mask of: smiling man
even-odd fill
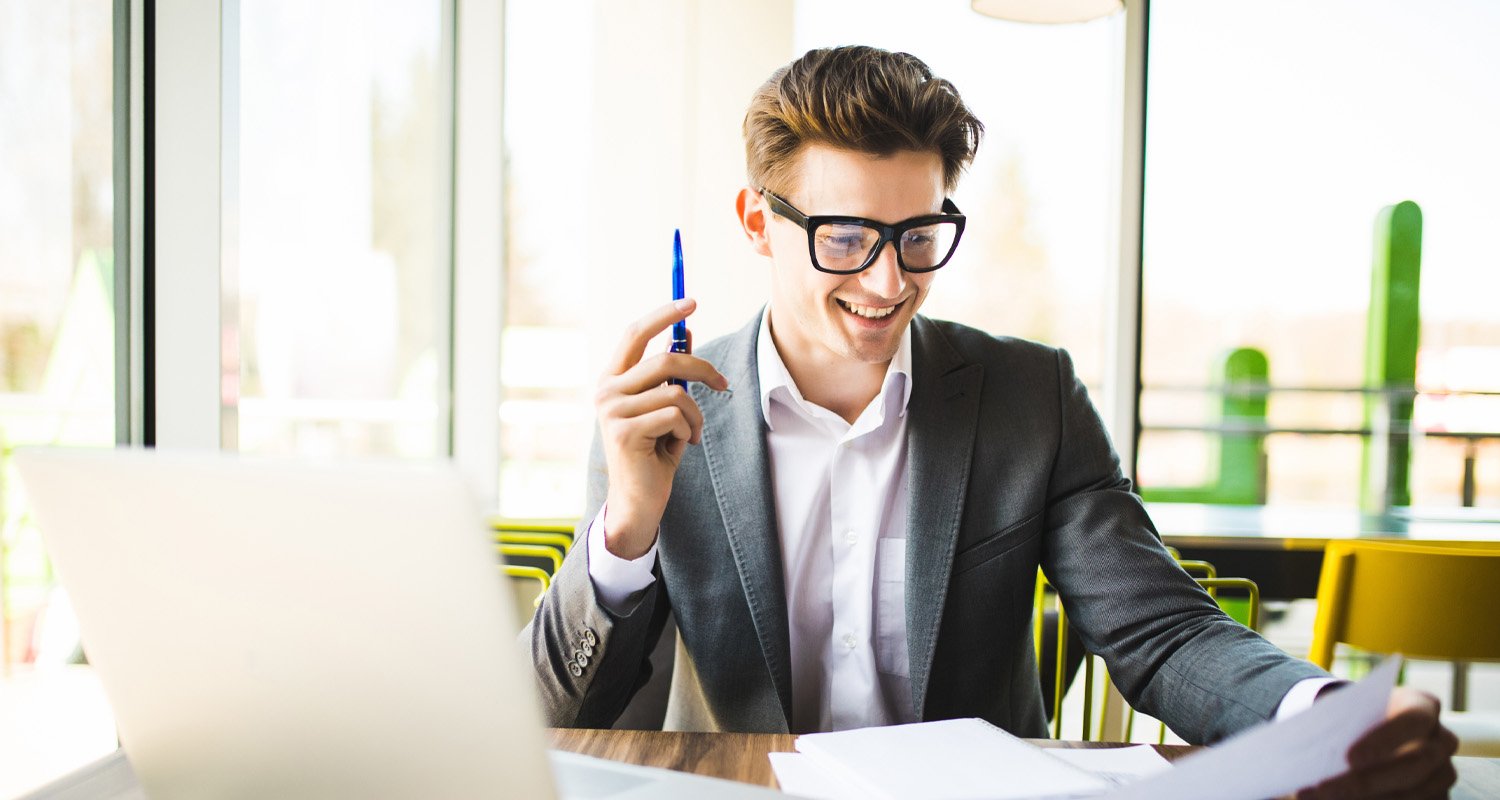
[[[1229,619],[1165,552],[1065,351],[917,315],[961,237],[966,219],[949,198],[983,131],[954,88],[911,55],[850,46],[811,52],[774,74],[754,97],[744,123],[749,183],[735,203],[749,244],[769,261],[772,294],[765,309],[738,332],[688,354],[644,354],[649,340],[696,309],[691,299],[650,312],[627,331],[595,397],[599,423],[581,545],[569,555],[526,632],[549,719],[559,726],[609,726],[650,676],[649,656],[670,616],[680,633],[669,722],[679,726],[736,731],[812,731],[977,716],[1024,737],[1047,735],[1030,625],[1037,568],[1045,569],[1090,651],[1101,655],[1127,700],[1192,741],[1209,742],[1308,706],[1331,679]],[[1435,700],[1399,689],[1388,720],[1354,749],[1354,770],[1323,788],[1331,792],[1440,796],[1452,782],[1453,736],[1438,725]],[[688,392],[666,383],[671,377],[692,382]]]

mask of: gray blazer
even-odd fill
[[[1065,351],[919,316],[912,322],[913,382],[908,409],[910,492],[905,596],[913,706],[923,720],[977,716],[1022,737],[1047,736],[1030,626],[1037,568],[1043,567],[1090,651],[1103,657],[1113,680],[1133,706],[1162,720],[1191,742],[1212,742],[1272,716],[1286,691],[1300,679],[1327,674],[1305,661],[1295,660],[1230,619],[1171,559],[1128,480]],[[574,547],[520,640],[530,647],[547,719],[554,726],[609,727],[650,675],[649,657],[668,620],[674,616],[680,639],[671,692],[678,725],[743,732],[787,732],[792,715],[787,611],[756,365],[759,314],[743,330],[697,349],[730,380],[732,397],[690,384],[705,419],[701,446],[687,448],[660,529],[656,581],[627,616],[615,616],[598,605],[588,573],[586,546]],[[607,476],[597,438],[590,469],[585,528],[606,498]]]

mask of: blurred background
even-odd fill
[[[510,518],[574,518],[581,514],[593,382],[625,323],[667,299],[671,231],[682,227],[697,341],[739,329],[765,302],[765,265],[744,245],[732,204],[745,178],[740,123],[751,92],[776,68],[812,47],[859,43],[914,53],[955,84],[987,127],[987,139],[953,199],[970,218],[962,245],[935,285],[925,313],[1068,348],[1092,394],[1135,393],[1139,430],[1110,432],[1136,441],[1134,475],[1149,500],[1346,509],[1500,509],[1500,245],[1493,236],[1500,209],[1498,5],[1484,0],[1157,0],[1151,4],[1140,331],[1111,329],[1120,224],[1123,14],[1077,25],[1022,25],[979,16],[963,0],[779,0],[765,3],[505,0],[500,69],[485,76],[503,102],[497,232],[501,289],[491,312],[499,333],[494,439],[468,444],[496,453],[484,493],[493,513]],[[469,332],[455,317],[453,185],[467,167],[455,154],[455,0],[262,0],[224,3],[225,221],[234,272],[220,283],[223,413],[225,446],[252,453],[430,458],[455,450],[453,349]],[[106,447],[140,438],[122,431],[121,355],[117,231],[139,223],[120,202],[122,89],[134,2],[0,0],[0,448],[50,444]],[[114,746],[102,699],[88,677],[41,685],[36,669],[78,660],[76,631],[6,457],[0,464],[0,604],[5,628],[0,718],[40,720],[31,741],[55,741],[8,787],[16,791]],[[1122,336],[1139,338],[1139,387],[1110,387],[1108,362]],[[1391,240],[1421,253],[1419,279],[1381,272]],[[1370,449],[1395,428],[1404,469],[1372,476]],[[1414,347],[1414,369],[1381,370],[1371,359]]]

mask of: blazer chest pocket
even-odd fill
[[[958,552],[954,558],[952,574],[956,576],[1004,555],[1036,538],[1043,528],[1043,514],[1038,512]]]

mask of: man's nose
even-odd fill
[[[864,289],[879,298],[893,300],[899,297],[905,289],[907,277],[904,271],[899,266],[896,249],[896,243],[892,241],[885,244],[877,255],[876,261],[861,273],[861,282]]]

